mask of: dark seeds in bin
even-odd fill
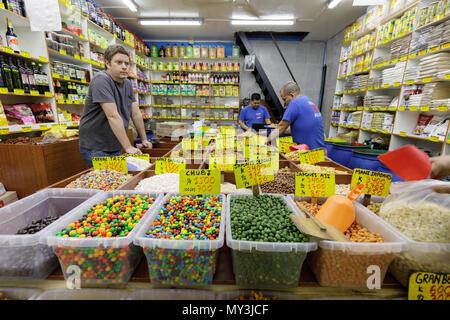
[[[47,218],[36,220],[38,221],[32,221],[32,223],[25,227],[17,231],[16,235],[23,234],[34,234],[40,231],[58,219],[60,217],[47,217]]]
[[[255,197],[231,197],[230,212],[230,219],[232,234],[232,238],[236,240],[286,243],[293,242],[309,242],[308,238],[297,230],[289,216],[292,212],[288,208],[282,198],[268,195],[263,195]],[[274,288],[293,287],[298,285],[301,266],[306,256],[306,252],[266,252],[254,250],[250,251],[244,250],[232,250],[233,260],[233,268],[237,285],[242,286],[262,289],[267,288]]]

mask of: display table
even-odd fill
[[[70,138],[56,143],[43,145],[16,145],[0,144],[0,180],[5,186],[6,190],[16,191],[19,198],[25,197],[39,190],[89,168],[88,167],[79,153],[79,138]]]

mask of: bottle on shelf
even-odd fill
[[[63,100],[64,98],[61,87],[61,84],[58,79],[55,84],[55,98],[58,100]]]
[[[159,52],[159,57],[165,57],[165,51],[163,46],[161,45]]]
[[[6,36],[7,46],[9,47],[17,53],[20,53],[20,49],[18,39],[15,33],[14,32],[12,25],[9,19],[7,17],[7,27]]]
[[[158,50],[157,46],[153,43],[150,49],[150,53],[151,57],[158,57]]]
[[[165,50],[165,57],[169,58],[172,57],[172,52],[171,48],[169,44],[167,44]]]
[[[50,92],[49,81],[48,77],[45,71],[43,71],[42,66],[42,64],[38,64],[38,69],[37,69],[40,75],[41,82],[42,84],[42,88],[44,92]]]
[[[32,69],[30,64],[26,62],[24,62],[24,66],[26,70],[27,76],[28,74],[28,79],[30,87],[30,90],[37,91],[39,91],[37,86],[36,83],[34,75],[33,69]]]
[[[21,62],[21,59],[17,59],[17,67],[19,70],[22,82],[24,92],[28,94],[30,93],[30,86],[27,72]]]
[[[12,74],[13,84],[14,89],[24,89],[20,73],[20,71],[16,64],[15,65],[11,56],[9,57],[8,58],[9,66],[10,66]]]
[[[174,44],[172,48],[172,57],[177,58],[179,57],[179,49],[177,45],[178,44]]]
[[[9,92],[13,92],[14,86],[12,72],[11,68],[7,62],[7,61],[5,57],[6,56],[0,55],[1,67],[1,72],[4,83],[3,87],[7,87]]]
[[[185,44],[181,44],[179,48],[179,56],[180,58],[184,58],[186,55],[186,49],[184,45]]]

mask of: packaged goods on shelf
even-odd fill
[[[446,98],[448,99],[440,99],[432,100],[431,103],[430,107],[434,109],[437,109],[438,107],[445,106],[450,106],[450,98]]]
[[[85,68],[79,66],[52,60],[51,64],[52,68],[52,73],[53,73],[60,76],[61,77],[69,77],[71,81],[72,80],[91,82],[90,81],[91,78],[89,69]]]
[[[376,106],[378,107],[382,106],[386,106],[390,105],[394,97],[393,97],[389,95],[374,95],[372,96],[366,95],[364,99],[364,107],[372,107]]]
[[[399,84],[402,80],[406,62],[402,61],[395,64],[395,66],[391,68],[389,68],[382,70],[382,79],[381,83],[384,85],[385,84],[393,85],[395,82],[399,82]]]
[[[358,111],[350,113],[348,117],[347,118],[346,124],[348,125],[355,126],[355,125],[359,126],[361,119],[362,111]]]
[[[417,65],[413,65],[412,63],[408,63],[407,66],[404,79],[404,83],[410,81],[418,81],[420,72],[420,67]]]
[[[429,38],[429,42],[428,47],[430,48],[438,46],[443,43],[446,43],[449,38],[448,32],[449,33],[450,31],[450,22],[448,19],[448,21],[441,24],[435,26],[432,30]]]
[[[417,32],[416,36],[412,39],[410,47],[410,54],[413,54],[427,49],[429,45],[429,39],[431,35],[432,31],[434,27],[433,26],[429,26],[427,27],[422,29]]]
[[[421,136],[425,138],[429,138],[432,136],[445,137],[445,133],[446,132],[442,133],[448,126],[449,115],[433,115],[431,119],[423,130]]]
[[[431,115],[420,114],[418,118],[416,126],[414,130],[413,129],[413,134],[416,135],[420,136],[422,135],[425,128],[431,120],[434,117]]]
[[[372,65],[375,66],[379,64],[381,64],[387,61],[389,61],[391,56],[389,55],[383,55],[385,56],[376,57],[378,58],[373,58],[373,61]]]
[[[379,31],[378,29],[377,45],[380,45],[403,35],[413,30],[414,26],[415,16],[417,9],[416,7],[406,12],[399,18],[386,23],[380,27]]]
[[[365,128],[370,130],[372,125],[373,113],[365,112],[364,111],[362,120],[361,125],[362,128]]]
[[[450,7],[447,0],[440,0],[442,1],[432,3],[427,6],[422,7],[419,12],[418,27],[420,27],[433,22],[437,21],[441,19],[449,13],[450,13]],[[426,3],[423,5],[427,5]]]
[[[36,123],[36,120],[31,108],[26,104],[19,104],[15,105],[4,105],[5,114],[7,119],[10,124],[32,124]]]
[[[408,54],[409,50],[410,43],[412,36],[413,35],[409,35],[409,36],[401,38],[401,39],[394,40],[391,45],[390,54],[390,58],[391,60],[395,59],[399,59],[404,56]]]
[[[450,53],[446,52],[441,52],[436,54],[421,58],[419,64],[419,78],[434,77],[438,73],[449,70],[450,68]]]

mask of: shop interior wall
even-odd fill
[[[337,34],[333,37],[328,40],[326,44],[326,54],[325,63],[327,67],[326,80],[324,90],[324,94],[322,108],[322,119],[323,117],[325,135],[328,136],[329,129],[331,120],[330,118],[331,114],[331,110],[333,103],[334,95],[336,84],[339,65],[340,52],[345,32],[345,30],[343,30]]]

